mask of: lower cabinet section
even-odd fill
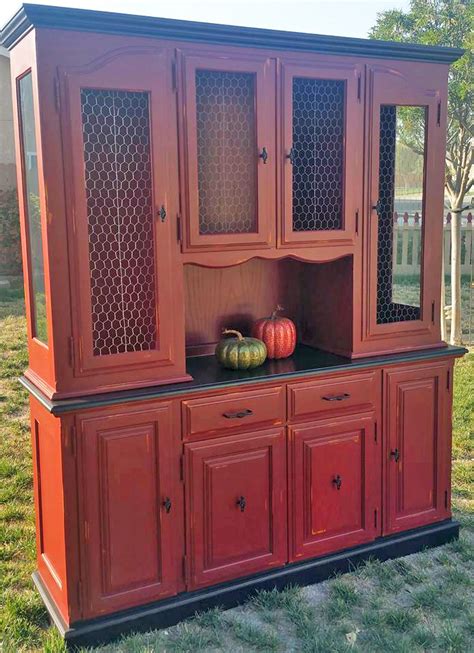
[[[385,398],[386,416],[385,425],[386,463],[385,534],[413,528],[450,516],[449,506],[451,453],[451,418],[450,411],[452,366],[448,364],[407,367],[385,371]]]
[[[185,445],[186,512],[188,588],[193,589],[243,576],[284,564],[287,560],[286,440],[284,429],[280,428]]]
[[[335,550],[350,547],[372,539],[376,536],[380,473],[377,467],[375,417],[372,413],[323,420],[291,428],[289,434],[291,455],[292,519],[291,538],[292,544],[291,559],[295,560],[322,555]]]
[[[113,414],[84,417],[80,422],[82,465],[81,491],[84,528],[85,575],[86,579],[84,610],[87,615],[96,615],[151,601],[177,593],[180,568],[182,505],[178,465],[179,440],[173,428],[172,407],[170,403],[160,403],[146,408],[118,409]]]
[[[341,375],[327,377],[331,392],[325,392],[324,376],[294,378],[291,382],[245,389],[245,404],[235,404],[237,394],[213,392],[105,406],[54,418],[36,398],[31,401],[37,530],[38,583],[65,623],[76,623],[164,600],[163,605],[186,602],[183,592],[201,590],[204,595],[211,586],[238,580],[261,574],[299,578],[308,565],[317,566],[317,559],[340,553],[340,560],[352,557],[354,551],[383,551],[393,538],[379,538],[446,521],[450,516],[450,460],[452,360],[396,364],[361,374],[349,377],[349,390]],[[232,426],[213,429],[211,410],[220,415],[230,411]],[[447,529],[440,523],[425,542],[436,542]],[[195,412],[208,424],[211,432],[196,427]],[[414,538],[422,548],[424,535],[407,534],[407,542]],[[183,421],[183,405],[190,414]],[[188,599],[196,602],[202,592]],[[396,535],[403,548],[403,535]]]

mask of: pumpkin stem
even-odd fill
[[[240,341],[244,339],[242,333],[236,330],[230,329],[225,329],[222,331],[223,335],[234,334],[238,339]]]
[[[285,309],[279,304],[278,304],[271,314],[271,318],[269,318],[273,320],[276,319],[277,315],[277,313]]]

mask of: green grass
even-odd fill
[[[474,612],[473,607],[474,511],[473,478],[474,352],[456,364],[454,392],[453,501],[456,516],[463,524],[461,540],[402,559],[385,562],[370,561],[347,574],[307,588],[289,588],[282,592],[262,592],[243,606],[230,611],[212,610],[169,629],[128,636],[106,646],[94,649],[95,653],[133,653],[205,651],[266,652],[293,650],[304,653],[368,653],[466,652],[474,649]],[[65,650],[56,631],[49,627],[45,609],[29,578],[35,566],[35,548],[27,394],[15,380],[26,366],[24,307],[19,289],[13,289],[0,296],[0,504],[1,508],[0,595],[0,650],[4,653],[31,651],[58,653]]]

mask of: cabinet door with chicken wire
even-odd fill
[[[173,184],[177,183],[177,164],[173,160],[173,143],[176,148],[176,132],[173,140],[171,65],[168,53],[152,50],[147,54],[129,52],[106,59],[92,71],[66,71],[64,77],[69,109],[69,125],[65,141],[71,145],[68,174],[77,235],[73,241],[73,253],[77,314],[75,322],[75,333],[77,373],[100,372],[117,373],[135,368],[134,377],[157,374],[148,370],[155,366],[165,366],[172,378],[176,353],[175,340],[177,313],[169,310],[172,294],[171,281],[176,258],[174,232],[170,225],[173,214]]]
[[[361,204],[362,183],[362,147],[363,119],[361,97],[361,72],[358,67],[334,64],[312,65],[309,60],[302,63],[287,62],[283,67],[283,133],[284,205],[282,235],[282,244],[309,243],[350,244],[354,236]]]
[[[274,99],[275,65],[270,59],[250,57],[242,60],[215,55],[211,59],[203,55],[185,54],[182,60],[185,138],[184,145],[186,152],[185,190],[186,222],[184,250],[213,250],[267,247],[273,243],[276,229],[275,214],[275,174],[276,166],[275,135],[275,103]]]

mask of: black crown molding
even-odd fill
[[[305,51],[328,54],[349,55],[424,61],[449,64],[457,60],[464,53],[462,49],[374,40],[320,35],[185,21],[107,12],[27,4],[23,4],[19,10],[0,32],[0,43],[9,50],[33,28],[46,28],[138,36],[219,44]]]

